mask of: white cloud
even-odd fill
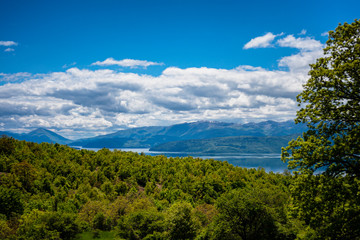
[[[265,48],[273,46],[271,44],[275,37],[282,35],[283,34],[275,35],[274,34],[270,32],[262,36],[260,36],[250,40],[249,42],[245,44],[243,48],[245,49],[256,48]]]
[[[6,52],[12,52],[16,50],[12,48],[11,48],[7,48],[3,51]]]
[[[276,42],[279,46],[284,47],[289,47],[299,49],[300,51],[299,53],[284,57],[279,60],[279,66],[288,68],[290,72],[307,72],[309,69],[309,64],[314,63],[316,59],[323,56],[323,50],[322,50],[324,46],[321,42],[314,39],[308,37],[302,38],[296,38],[292,35],[289,35],[281,39]]]
[[[296,109],[295,98],[306,78],[306,74],[294,74],[284,71],[271,71],[260,68],[248,66],[241,66],[234,69],[200,68],[188,68],[184,69],[173,67],[166,68],[161,75],[156,77],[152,76],[118,72],[106,69],[102,70],[92,70],[72,68],[64,72],[57,72],[46,74],[30,76],[29,80],[19,83],[9,83],[0,87],[0,122],[4,123],[6,127],[31,127],[64,128],[83,131],[81,136],[86,136],[86,131],[94,133],[112,132],[121,128],[131,126],[165,125],[187,121],[206,120],[226,120],[230,119],[251,121],[268,119],[279,120],[293,119]]]
[[[16,46],[19,44],[13,41],[0,41],[0,46],[10,47],[11,46]]]
[[[126,59],[120,60],[116,60],[112,58],[107,58],[107,59],[101,62],[102,61],[97,61],[97,62],[90,64],[92,65],[103,66],[118,65],[116,66],[135,68],[140,68],[138,67],[147,68],[148,66],[159,65],[165,65],[162,63],[160,63],[142,60]]]
[[[267,120],[288,120],[294,118],[297,108],[295,97],[301,90],[308,77],[309,64],[322,55],[322,43],[308,37],[296,38],[291,34],[273,43],[280,47],[289,47],[298,49],[298,53],[281,58],[278,63],[281,70],[269,70],[259,67],[244,65],[231,69],[196,67],[188,68],[168,67],[158,76],[122,72],[108,69],[92,70],[87,69],[71,68],[65,71],[46,74],[38,74],[22,73],[10,74],[0,73],[0,81],[8,83],[0,86],[0,121],[5,129],[42,127],[62,129],[65,136],[73,137],[71,129],[82,137],[113,132],[122,128],[155,125],[166,125],[189,121],[206,120],[245,122]],[[115,65],[130,67],[144,67],[161,64],[147,61],[133,60],[124,60],[118,61],[111,58],[92,64],[102,66]],[[262,46],[272,42],[274,39],[263,41]],[[253,47],[262,45],[259,43],[253,43]]]
[[[303,50],[315,50],[323,47],[323,45],[318,41],[314,39],[308,37],[304,38],[295,38],[293,35],[289,35],[284,38],[278,40],[277,43],[279,46],[284,47],[288,47],[295,48]]]
[[[65,64],[61,67],[63,68],[67,68],[75,66],[77,63],[75,62],[73,62],[69,64]]]
[[[279,66],[282,67],[287,67],[292,72],[303,72],[308,71],[309,67],[309,64],[314,63],[315,63],[316,59],[323,56],[323,52],[322,49],[318,49],[314,51],[305,51],[289,56],[283,57],[283,58],[279,60]]]
[[[301,35],[305,35],[307,32],[308,31],[304,29],[298,34]]]
[[[28,80],[32,75],[31,73],[23,72],[18,72],[20,73],[8,74],[4,73],[0,73],[0,82],[2,81],[6,82],[10,82],[21,81]]]
[[[320,35],[323,36],[328,36],[329,34],[329,32],[324,32]]]

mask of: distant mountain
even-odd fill
[[[209,121],[200,121],[196,122],[185,123],[168,126],[154,126],[134,128],[118,131],[114,133],[91,138],[81,139],[73,141],[65,138],[60,135],[46,129],[40,128],[28,133],[19,134],[8,132],[0,132],[0,135],[7,135],[16,139],[30,141],[39,143],[44,142],[64,144],[88,148],[146,148],[159,149],[159,147],[166,149],[179,149],[181,145],[189,151],[196,151],[189,148],[189,145],[199,144],[202,152],[220,151],[224,151],[224,146],[232,141],[240,141],[235,148],[238,153],[244,141],[248,143],[257,141],[263,143],[270,142],[271,138],[259,138],[262,137],[281,137],[293,134],[299,134],[306,131],[306,126],[299,124],[295,125],[293,121],[282,122],[268,121],[256,123],[239,124]],[[247,139],[235,138],[231,139],[226,137],[239,137],[241,136],[254,137]],[[274,138],[273,141],[281,141],[281,138]],[[226,151],[233,151],[229,145]],[[184,140],[205,140],[203,141],[186,141]],[[215,141],[209,139],[220,138]],[[251,148],[245,147],[249,150]],[[220,147],[221,143],[223,147]]]
[[[3,135],[10,137],[12,137],[19,140],[22,140],[20,139],[22,134],[13,133],[8,131],[0,131],[0,137],[5,136]]]
[[[252,136],[256,137],[267,136],[284,136],[294,134],[299,134],[306,130],[306,126],[301,124],[295,125],[293,121],[282,122],[268,121],[256,123],[239,124],[208,121],[198,121],[200,122],[183,123],[169,126],[143,127],[123,130],[110,134],[74,141],[69,145],[76,146],[100,148],[104,147],[113,148],[141,148],[139,147],[150,148],[164,143],[195,139],[205,139],[222,137],[241,136]]]
[[[152,127],[145,127],[135,128],[123,130],[110,134],[98,136],[91,138],[81,139],[74,141],[69,145],[74,146],[78,146],[90,148],[104,148],[102,147],[111,148],[125,148],[150,147],[155,144],[179,140],[179,138],[165,135],[161,134],[161,133],[165,127],[150,126]]]
[[[295,134],[296,135],[284,136],[247,136],[225,137],[206,139],[187,140],[164,143],[151,148],[150,147],[150,151],[171,152],[179,152],[193,154],[224,154],[247,153],[281,153],[281,148],[287,146],[289,141],[299,136]]]
[[[52,143],[67,144],[73,141],[66,138],[65,138],[60,135],[48,130],[41,128],[39,128],[35,130],[28,133],[19,134],[10,132],[0,132],[0,135],[6,135],[10,137],[12,137],[19,140],[22,140],[39,143],[44,142]]]

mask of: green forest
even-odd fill
[[[248,169],[234,166],[226,162],[188,157],[180,158],[171,158],[105,149],[97,151],[77,150],[65,145],[20,141],[4,136],[0,140],[0,239],[161,239],[227,239],[231,240],[266,239],[360,239],[360,43],[360,21],[356,20],[351,24],[340,24],[335,31],[330,31],[323,58],[311,65],[310,78],[297,98],[301,108],[297,113],[296,122],[307,124],[309,130],[282,149],[282,160],[288,164],[289,170],[282,173],[267,172],[263,169]]]
[[[74,239],[78,233],[89,231],[95,232],[113,230],[118,239],[253,239],[260,236],[264,238],[294,238],[296,232],[302,225],[296,221],[290,220],[286,210],[289,197],[289,185],[292,179],[289,174],[266,173],[263,169],[248,169],[236,167],[222,161],[195,159],[190,157],[182,158],[167,158],[163,156],[149,156],[141,154],[103,149],[97,152],[86,150],[76,150],[63,145],[43,143],[39,144],[6,138],[1,138],[1,161],[0,165],[1,177],[0,198],[1,214],[1,239]]]

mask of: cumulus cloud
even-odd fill
[[[11,52],[15,51],[15,49],[11,47],[13,46],[17,46],[18,44],[17,42],[11,41],[0,41],[0,46],[6,47],[6,49],[4,49],[4,52]]]
[[[160,63],[143,60],[126,59],[120,60],[116,60],[112,58],[107,58],[106,60],[102,61],[98,61],[94,63],[93,63],[90,65],[97,66],[108,66],[115,65],[123,67],[136,68],[140,68],[138,67],[145,68],[146,68],[150,66],[159,65],[163,65],[163,63]]]
[[[83,137],[112,132],[125,127],[133,127],[155,125],[167,125],[181,122],[203,120],[232,121],[288,120],[294,118],[297,108],[295,97],[302,90],[302,86],[308,78],[309,64],[322,54],[321,43],[313,39],[305,37],[296,38],[292,35],[288,35],[275,42],[276,46],[295,48],[299,52],[279,59],[279,69],[270,70],[259,67],[244,65],[231,69],[196,67],[188,68],[168,67],[158,76],[123,72],[107,69],[90,70],[73,67],[64,71],[45,74],[36,74],[22,73],[10,74],[0,73],[0,82],[5,82],[0,88],[0,129],[14,129],[36,127],[44,127],[61,130],[66,137],[75,137],[73,131],[77,133],[77,137]],[[144,61],[130,64],[112,59],[102,65],[106,66],[113,62],[130,67],[142,67],[151,66],[152,62]],[[275,38],[265,41],[270,44]]]
[[[289,35],[284,38],[278,40],[277,43],[279,46],[284,47],[288,47],[300,49],[309,51],[318,49],[323,47],[323,45],[318,41],[314,39],[308,37],[304,38],[296,38],[292,35]]]
[[[166,68],[160,76],[141,75],[132,73],[125,73],[109,70],[91,70],[74,68],[61,72],[32,76],[30,80],[18,83],[9,83],[0,87],[1,123],[8,127],[10,123],[15,124],[9,119],[15,119],[19,126],[35,127],[39,126],[46,127],[80,129],[96,133],[105,129],[110,132],[124,126],[163,125],[187,121],[202,120],[247,119],[245,120],[264,119],[284,120],[293,118],[296,106],[294,99],[305,79],[304,75],[291,73],[284,71],[271,71],[260,68],[252,68],[248,66],[241,66],[234,69],[198,68],[188,68],[184,69],[173,67]]]
[[[278,40],[277,43],[280,47],[287,47],[299,49],[301,51],[298,53],[290,56],[286,56],[279,60],[279,67],[286,67],[292,72],[304,72],[308,70],[310,63],[314,63],[317,58],[323,56],[323,50],[322,50],[324,46],[321,42],[314,39],[308,37],[302,38],[295,38],[292,34]]]
[[[322,56],[323,56],[323,52],[321,48],[318,49],[314,51],[308,51],[300,52],[300,53],[289,56],[283,57],[283,58],[279,60],[279,66],[288,68],[291,72],[304,72],[308,70],[309,68],[309,64],[314,63],[315,63],[316,59]]]
[[[302,30],[299,34],[300,35],[305,35],[307,32],[307,30],[303,29]]]
[[[0,46],[10,47],[11,46],[16,46],[19,44],[13,41],[0,41]]]
[[[327,31],[328,32],[324,32],[320,35],[323,36],[329,36],[329,32]]]
[[[7,48],[3,51],[6,52],[12,52],[16,50],[12,48],[11,48]]]
[[[0,73],[0,82],[8,82],[23,81],[29,79],[32,75],[32,74],[25,72],[20,72],[18,73],[10,74],[4,73]]]
[[[260,36],[250,40],[249,42],[245,44],[243,48],[245,49],[256,48],[266,48],[272,46],[271,44],[275,37],[280,36],[278,35],[274,35],[274,34],[270,32],[262,36]]]

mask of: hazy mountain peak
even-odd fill
[[[34,130],[29,132],[29,134],[46,134],[44,133],[49,134],[57,134],[53,132],[44,128],[38,128]]]

